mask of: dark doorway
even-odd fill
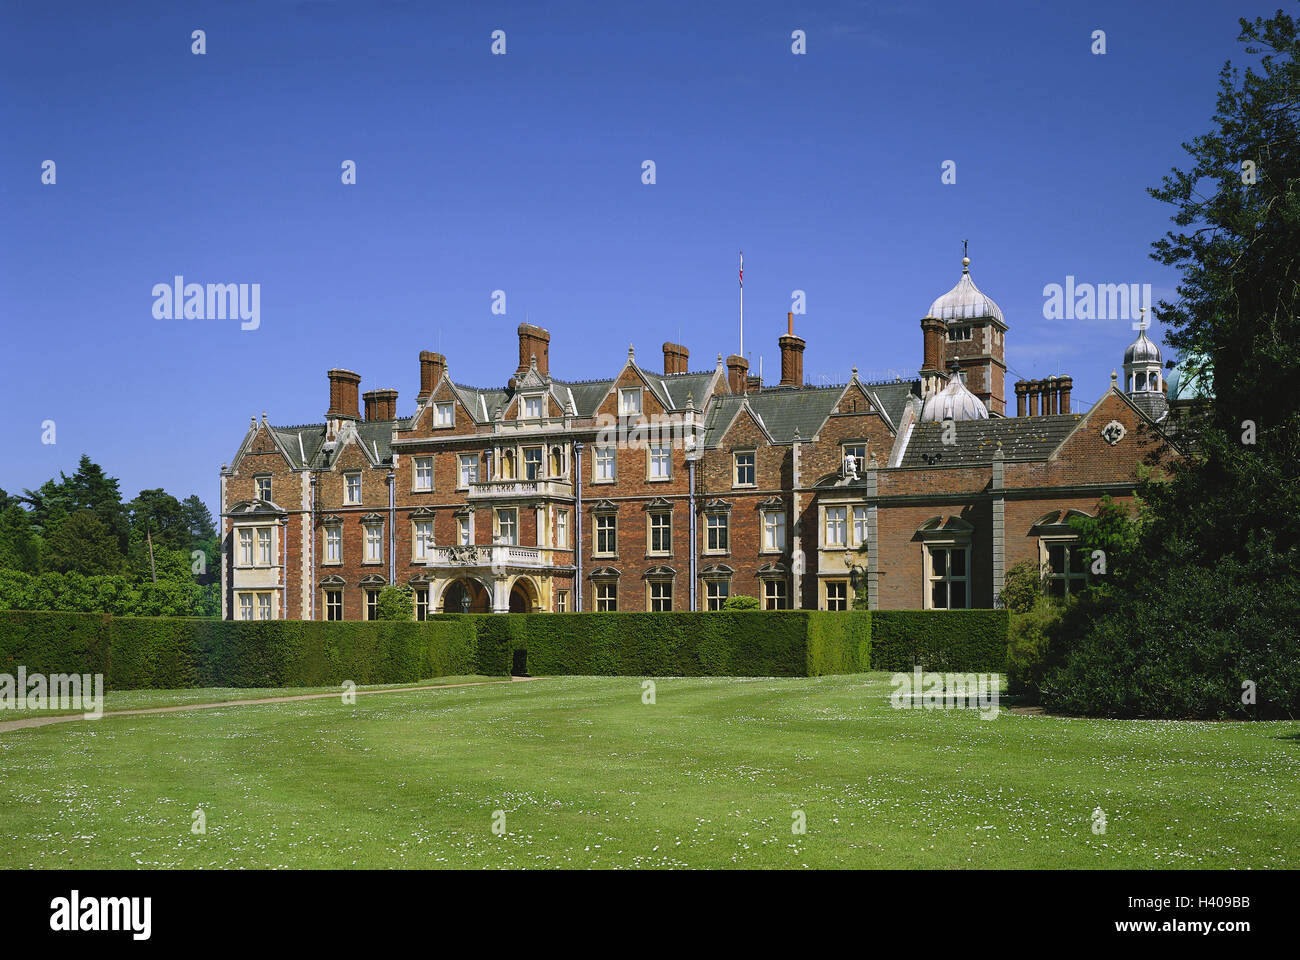
[[[444,590],[442,601],[442,613],[485,613],[489,612],[489,601],[487,593],[480,583],[468,579],[461,579],[450,585]],[[468,611],[464,602],[467,597],[469,601]]]
[[[520,676],[525,677],[530,675],[527,672],[527,650],[524,648],[516,648],[513,652],[513,659],[511,672],[512,676]]]

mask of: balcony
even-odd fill
[[[489,545],[458,545],[433,547],[428,567],[489,568],[496,572],[515,567],[544,568],[541,549],[505,544]]]
[[[504,500],[522,498],[549,498],[572,499],[572,485],[567,481],[558,479],[534,480],[498,480],[478,481],[471,484],[467,496],[470,501],[493,500]]]

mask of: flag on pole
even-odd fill
[[[740,253],[740,265],[739,276],[740,286],[743,287],[743,250]]]

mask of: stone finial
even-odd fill
[[[530,370],[536,373],[538,366],[537,358],[535,352],[530,355]]]
[[[695,408],[693,396],[693,392],[688,392],[686,404],[686,409],[693,411]]]
[[[856,381],[858,378],[858,369],[855,364],[852,368],[852,380]]]
[[[634,362],[635,358],[634,349],[634,345],[629,342],[628,355],[628,362]]]
[[[250,416],[250,430],[255,430],[257,426],[257,420],[255,415]]]
[[[1113,389],[1117,387],[1117,371],[1113,369],[1110,376],[1111,381],[1111,385]]]

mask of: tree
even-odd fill
[[[1300,125],[1300,24],[1280,11],[1270,19],[1240,20],[1240,39],[1259,63],[1243,71],[1224,65],[1211,131],[1183,145],[1191,160],[1187,169],[1172,171],[1150,194],[1173,207],[1173,228],[1154,245],[1153,259],[1181,271],[1177,303],[1161,302],[1156,315],[1168,328],[1167,342],[1188,357],[1204,357],[1214,386],[1215,400],[1181,438],[1188,460],[1163,483],[1150,478],[1139,487],[1147,507],[1129,523],[1107,510],[1083,530],[1084,539],[1110,542],[1107,569],[1063,616],[1060,644],[1053,640],[1042,700],[1051,708],[1119,716],[1285,716],[1300,709],[1300,646],[1294,626],[1300,619],[1300,392],[1294,384],[1300,371]],[[1249,704],[1241,694],[1246,683],[1258,690]]]
[[[30,513],[15,502],[0,510],[0,568],[34,573],[40,570],[41,541],[32,523]]]
[[[758,599],[750,596],[737,594],[728,597],[723,603],[721,609],[729,611],[740,611],[757,610],[761,609],[761,605]]]
[[[390,585],[382,589],[378,598],[376,618],[383,621],[410,621],[414,619],[414,609],[411,588],[402,586]]]
[[[116,574],[121,572],[123,564],[116,537],[91,510],[77,510],[60,523],[48,537],[44,564],[47,570],[59,573],[75,572],[83,575]]]

